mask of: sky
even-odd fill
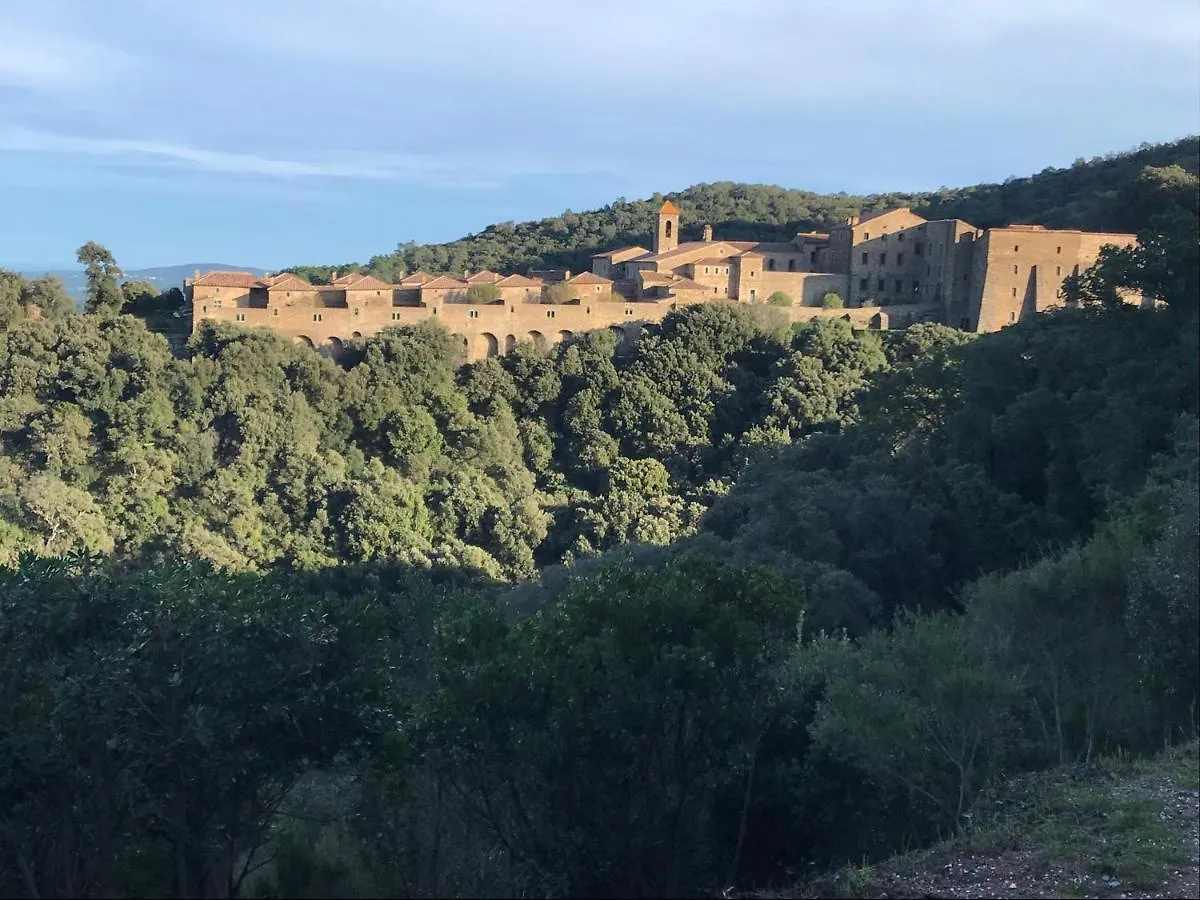
[[[0,0],[0,267],[34,269],[70,263],[79,244],[99,240],[126,269],[200,262],[261,267],[363,261],[404,241],[448,241],[502,221],[522,221],[727,179],[822,191],[910,191],[991,181],[1200,132],[1200,2],[1187,0],[592,0]]]

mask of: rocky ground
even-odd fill
[[[1039,774],[1014,783],[997,799],[977,810],[978,824],[950,842],[871,866],[848,868],[779,897],[980,898],[1200,898],[1200,760],[1195,742],[1148,761],[1102,763]]]

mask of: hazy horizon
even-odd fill
[[[921,0],[899,7],[878,0],[853,8],[818,2],[799,14],[786,0],[746,0],[732,16],[727,6],[706,0],[610,4],[602,14],[540,0],[509,9],[471,0],[400,5],[386,0],[210,2],[201,7],[112,0],[98,20],[80,0],[48,0],[0,10],[0,207],[11,212],[0,226],[0,263],[61,267],[87,239],[106,244],[126,269],[168,266],[209,259],[266,267],[365,260],[409,239],[424,243],[454,239],[497,222],[530,220],[719,180],[766,183],[823,192],[918,191],[996,181],[1200,132],[1200,8],[1191,0],[1145,0],[1134,18],[1115,0],[942,4]]]

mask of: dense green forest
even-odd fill
[[[1197,732],[1200,214],[1197,177],[1168,167],[1138,176],[1143,239],[1070,282],[1071,306],[983,337],[927,324],[892,333],[857,333],[834,321],[790,331],[766,308],[707,305],[678,311],[624,350],[602,333],[465,365],[439,326],[399,327],[351,344],[338,363],[263,331],[207,327],[176,353],[146,322],[167,302],[119,284],[119,267],[98,244],[80,248],[90,259],[88,313],[37,303],[52,287],[0,274],[0,776],[0,896],[699,896],[789,883],[810,870],[885,855],[967,827],[979,794],[1013,774],[1108,753],[1147,753]],[[1120,304],[1116,290],[1134,287],[1161,301],[1153,310]]]
[[[693,186],[681,192],[632,202],[620,199],[603,209],[578,213],[569,210],[558,216],[528,223],[500,223],[456,241],[436,245],[401,244],[392,254],[375,256],[367,262],[291,268],[316,282],[326,282],[333,271],[371,271],[387,281],[418,270],[459,274],[466,269],[524,273],[531,269],[568,268],[575,272],[591,270],[591,254],[626,245],[650,246],[658,207],[669,197],[682,209],[682,240],[700,240],[703,224],[712,224],[720,238],[790,241],[798,231],[825,231],[857,213],[908,205],[925,218],[961,218],[983,228],[1018,223],[1038,223],[1049,227],[1136,233],[1146,227],[1154,206],[1147,203],[1140,182],[1144,168],[1177,168],[1194,175],[1200,168],[1200,138],[1191,137],[1167,144],[1145,145],[1135,151],[1075,162],[1069,169],[1048,168],[1035,175],[989,184],[917,194],[894,193],[859,196],[844,194],[826,195],[777,187],[723,182]]]

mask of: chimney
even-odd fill
[[[571,277],[571,270],[565,269],[563,277],[565,281],[569,281]]]
[[[336,281],[339,276],[339,273],[337,269],[333,269],[329,279],[331,284]]]
[[[197,269],[194,270],[194,275],[193,280],[195,280],[199,279],[200,275],[200,271]]]
[[[470,270],[468,269],[464,269],[463,272],[463,278],[464,280],[470,277]]]
[[[713,229],[711,224],[706,224],[703,229],[703,242],[713,242]]]

